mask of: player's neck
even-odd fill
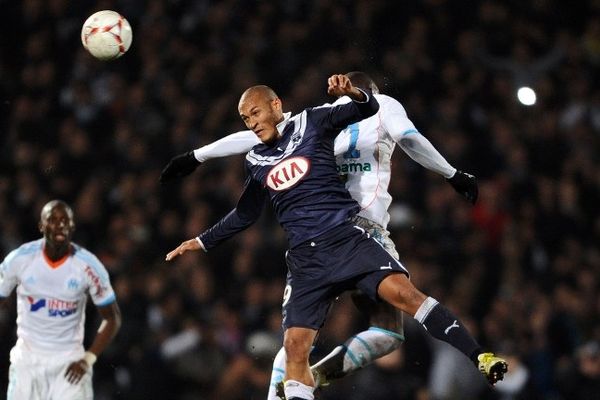
[[[54,245],[46,241],[44,247],[44,253],[49,259],[53,261],[57,261],[61,259],[70,252],[71,248],[70,243],[66,243],[61,245]]]
[[[273,137],[268,140],[263,142],[266,146],[273,147],[278,143],[282,136],[281,133],[277,132]]]

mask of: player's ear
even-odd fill
[[[44,232],[43,225],[42,221],[39,221],[38,224],[38,228],[40,232],[41,233],[43,234]]]
[[[281,111],[282,109],[282,102],[280,98],[274,98],[276,99],[272,100],[272,107],[277,111]]]

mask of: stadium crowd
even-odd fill
[[[96,399],[194,399],[229,400],[266,398],[272,358],[281,345],[280,311],[285,277],[285,238],[271,212],[265,212],[258,224],[210,253],[185,255],[167,266],[163,256],[183,240],[202,232],[235,205],[244,179],[242,156],[208,162],[179,184],[159,186],[158,174],[170,157],[244,128],[236,110],[240,93],[250,85],[264,82],[275,89],[292,111],[327,102],[325,81],[329,74],[360,69],[371,73],[382,91],[402,102],[415,125],[453,165],[473,173],[479,178],[480,198],[474,208],[462,200],[440,176],[427,172],[399,151],[394,157],[390,229],[402,261],[419,287],[442,301],[462,318],[485,346],[508,357],[511,371],[492,391],[456,350],[424,338],[418,326],[407,321],[405,345],[391,356],[320,391],[323,399],[590,399],[600,393],[600,75],[600,2],[486,0],[479,1],[415,0],[396,2],[377,0],[244,1],[240,0],[0,1],[4,22],[0,27],[0,148],[0,258],[23,242],[38,238],[39,209],[49,200],[58,197],[73,205],[77,226],[74,241],[95,252],[109,270],[123,316],[121,332],[94,368]],[[117,9],[131,22],[134,34],[132,49],[120,59],[106,63],[95,60],[80,46],[81,23],[99,9]],[[344,297],[333,310],[319,338],[314,357],[325,354],[365,323]],[[8,353],[15,340],[15,301],[0,310],[0,399],[4,398],[8,374]],[[527,85],[537,91],[537,104],[527,107],[517,101],[516,90]],[[88,323],[98,317],[91,311]]]

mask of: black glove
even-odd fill
[[[468,201],[474,205],[478,197],[478,187],[477,182],[475,176],[468,173],[457,170],[455,174],[451,178],[447,178],[447,180],[457,192],[461,195]]]
[[[193,151],[190,151],[173,157],[162,171],[159,180],[160,184],[165,184],[177,179],[182,178],[192,173],[201,163],[194,157]]]

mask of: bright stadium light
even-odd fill
[[[532,88],[528,87],[520,87],[517,92],[517,97],[520,102],[521,103],[526,106],[531,106],[535,104],[536,102],[537,97],[535,92]]]

